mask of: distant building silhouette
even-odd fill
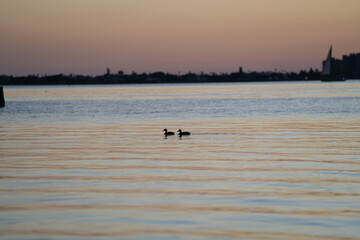
[[[332,75],[333,63],[332,50],[332,46],[331,46],[328,53],[327,57],[323,62],[322,75],[324,76],[328,76]]]
[[[348,55],[344,55],[343,54],[342,59],[336,59],[332,57],[332,46],[331,46],[326,59],[323,62],[322,75],[325,76],[330,77],[355,78],[360,78],[360,53],[352,53]]]

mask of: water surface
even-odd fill
[[[360,81],[349,81],[342,83],[322,83],[318,82],[238,84],[130,85],[5,87],[6,108],[0,110],[0,233],[1,239],[240,239],[360,239]],[[164,128],[189,130],[193,135],[181,138],[174,136],[165,138],[160,131]]]

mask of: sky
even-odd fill
[[[128,74],[134,71],[141,73],[159,71],[184,74],[188,72],[223,73],[236,72],[240,66],[246,71],[296,71],[314,69],[321,69],[321,62],[326,57],[329,47],[333,44],[333,55],[338,58],[345,54],[360,52],[360,0],[132,0],[0,0],[0,75],[56,74],[60,73],[94,75],[104,74],[108,68],[115,73],[121,70]]]

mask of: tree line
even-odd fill
[[[292,81],[315,80],[321,79],[321,71],[311,69],[307,71],[305,70],[298,72],[271,71],[263,72],[254,71],[244,72],[240,66],[239,71],[230,73],[194,73],[190,72],[183,74],[174,74],[162,72],[144,73],[130,72],[132,73],[127,74],[123,71],[119,71],[113,74],[108,67],[105,74],[96,76],[82,75],[72,74],[38,75],[18,76],[0,75],[0,85],[49,85],[72,84],[132,84],[155,83],[190,83],[213,82],[248,82],[271,81]]]

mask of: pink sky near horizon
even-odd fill
[[[105,73],[107,66],[114,72],[122,70],[128,73],[132,71],[140,72],[150,72],[161,71],[174,73],[199,72],[236,72],[241,65],[246,70],[264,71],[273,70],[298,71],[302,69],[321,68],[321,61],[325,58],[330,45],[333,45],[333,54],[339,58],[344,54],[360,52],[360,0],[194,0],[28,0],[0,0],[0,74],[10,74],[14,75],[71,73],[95,75]]]

